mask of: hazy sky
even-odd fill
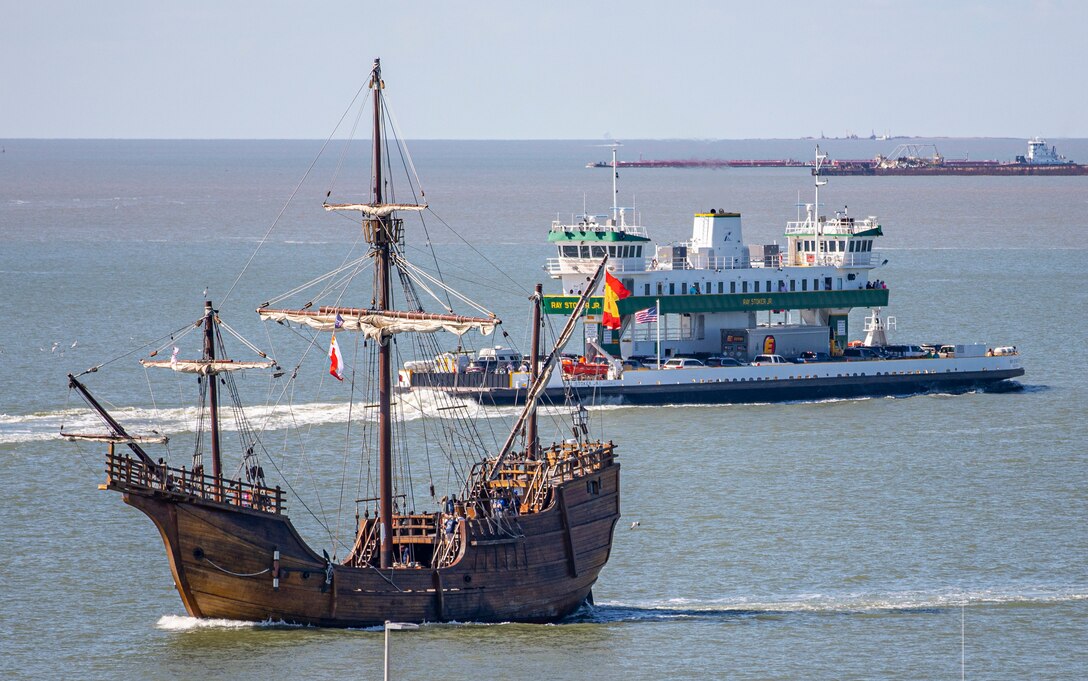
[[[1088,0],[695,1],[671,0],[490,2],[353,1],[145,0],[0,0],[0,138],[325,138],[366,76],[373,58],[380,55],[392,107],[405,137],[460,139],[739,138],[883,133],[933,136],[1088,137]]]

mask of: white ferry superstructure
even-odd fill
[[[954,391],[1017,385],[1008,381],[1025,373],[1015,347],[978,344],[947,345],[890,352],[886,333],[895,320],[879,316],[889,299],[889,288],[871,274],[888,261],[873,247],[884,232],[876,217],[857,219],[842,211],[829,218],[819,215],[819,188],[827,183],[817,175],[815,202],[806,205],[804,218],[786,223],[784,245],[745,245],[739,213],[718,209],[695,213],[691,239],[683,243],[655,246],[637,220],[628,223],[628,209],[613,206],[612,218],[584,215],[569,223],[553,221],[547,240],[558,249],[544,266],[547,273],[562,284],[562,294],[543,296],[545,313],[570,313],[583,284],[603,257],[609,257],[608,268],[630,294],[617,302],[622,327],[613,331],[600,325],[603,296],[597,296],[584,321],[589,371],[578,370],[586,364],[570,363],[565,378],[557,373],[547,391],[558,398],[566,388],[581,392],[583,400],[641,404],[788,401],[907,394],[937,390]],[[454,391],[481,400],[502,404],[522,401],[529,374],[511,363],[495,372],[434,371],[401,371],[401,386]],[[849,314],[854,307],[872,310],[865,322],[866,340],[850,341]],[[677,368],[666,367],[670,358],[696,359]],[[817,148],[817,170],[824,159]],[[760,361],[766,355],[780,359]]]

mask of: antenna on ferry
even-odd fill
[[[815,183],[815,194],[814,213],[816,237],[816,251],[817,261],[820,261],[820,245],[822,234],[819,213],[819,188],[827,184],[827,180],[821,180],[820,173],[823,161],[827,160],[827,155],[820,153],[819,145],[817,143],[815,156],[814,173],[816,178]]]
[[[613,199],[612,207],[613,213],[613,225],[618,224],[618,189],[617,185],[618,181],[617,150],[618,145],[615,141],[612,145],[612,161]]]

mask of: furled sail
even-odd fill
[[[386,311],[356,308],[321,307],[316,311],[308,310],[262,309],[257,310],[262,319],[279,322],[283,321],[306,325],[322,331],[360,331],[373,340],[406,332],[431,333],[439,331],[446,331],[460,336],[474,329],[485,335],[492,333],[500,320],[494,317],[486,318],[416,312]]]
[[[168,442],[169,438],[162,435],[156,435],[132,436],[112,434],[70,433],[61,431],[60,435],[67,440],[72,441],[77,441],[79,440],[105,442],[117,444],[142,443],[156,443],[163,444]]]
[[[360,211],[364,214],[371,217],[387,217],[396,211],[422,211],[427,208],[427,204],[362,204],[358,203],[336,204],[325,203],[324,206],[326,211]]]
[[[223,360],[139,360],[144,367],[168,368],[178,372],[206,375],[249,369],[266,369],[275,366],[275,361],[245,361]]]

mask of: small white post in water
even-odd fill
[[[390,677],[389,657],[390,647],[390,630],[414,630],[420,628],[417,624],[386,621],[384,625],[384,680],[389,681]]]

